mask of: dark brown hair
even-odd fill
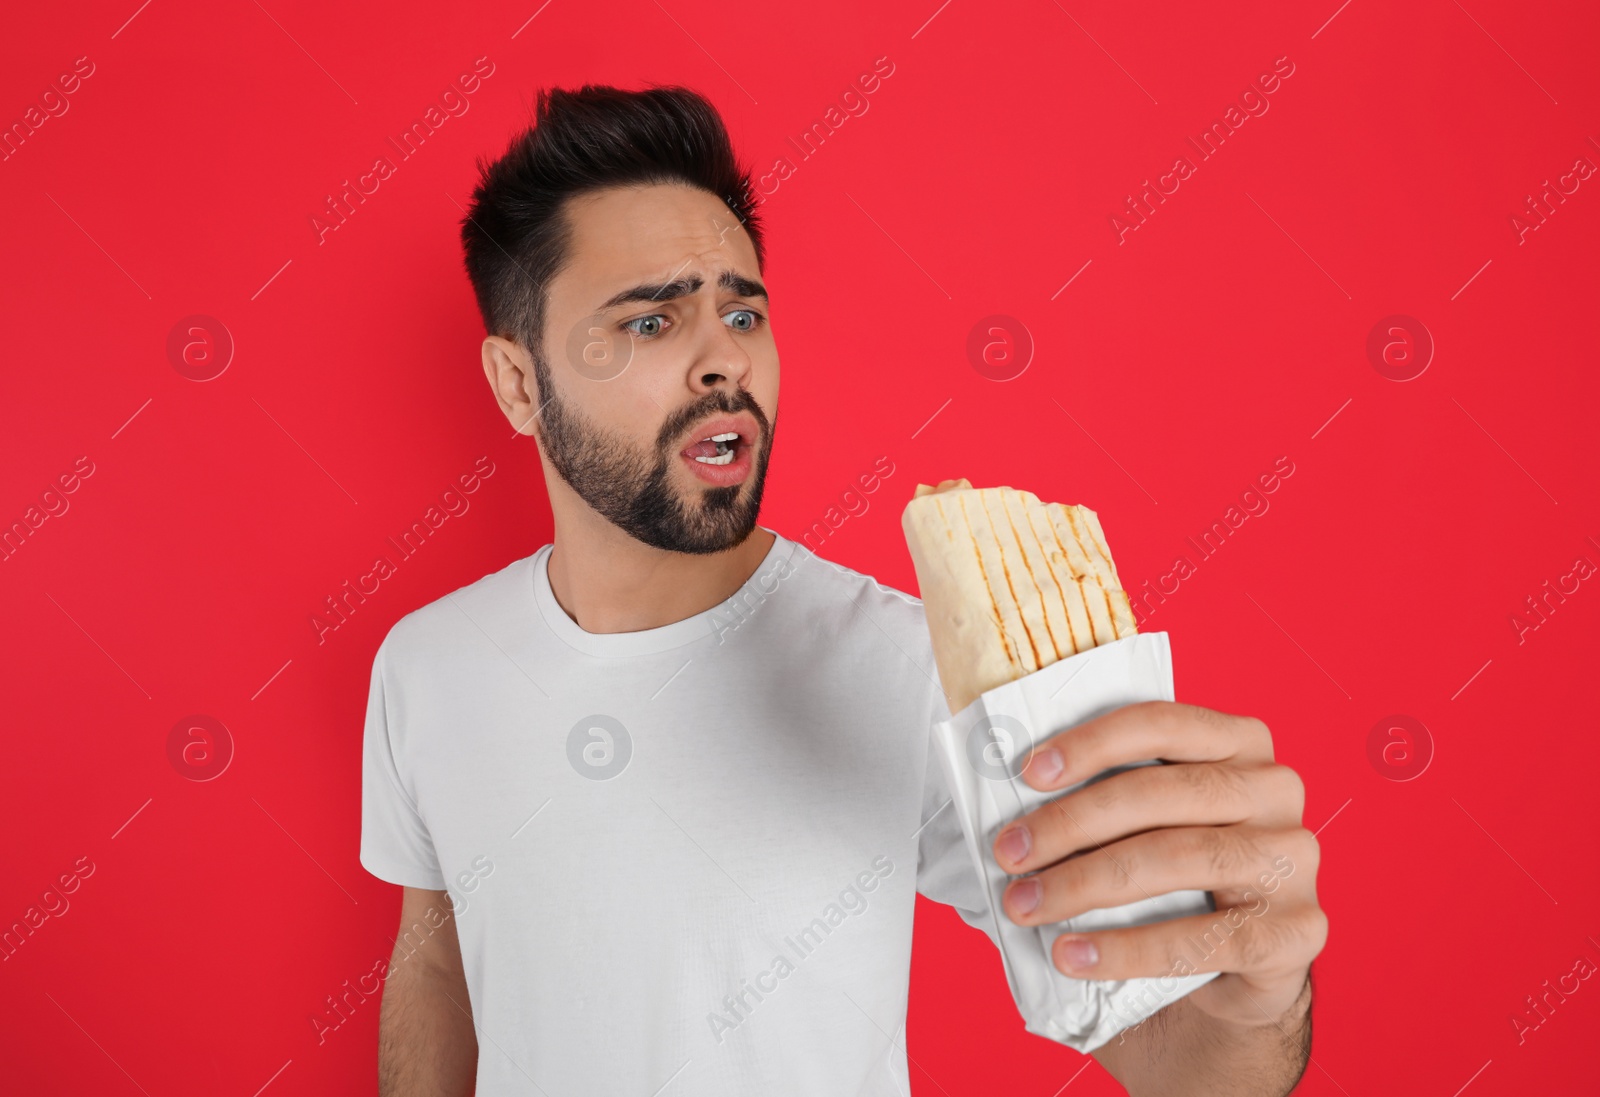
[[[480,179],[460,228],[466,267],[487,332],[520,342],[538,360],[549,284],[568,259],[572,229],[563,205],[574,196],[614,186],[679,183],[701,188],[722,199],[750,236],[759,265],[764,264],[764,248],[749,171],[738,164],[720,114],[704,97],[686,88],[668,85],[635,92],[602,85],[585,85],[576,90],[548,89],[538,93],[534,125],[513,139],[502,157],[492,162],[478,160]]]

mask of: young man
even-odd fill
[[[380,1090],[384,1097],[611,1094],[884,1095],[908,1093],[904,1029],[915,894],[948,904],[986,933],[983,892],[929,749],[930,724],[947,717],[920,601],[827,561],[756,521],[777,421],[779,367],[751,189],[714,108],[691,91],[591,88],[540,93],[534,127],[485,170],[462,228],[467,266],[488,331],[481,360],[508,421],[537,441],[554,518],[554,543],[398,620],[375,655],[365,739],[361,860],[371,873],[404,887],[401,926],[381,1007]],[[993,856],[1019,879],[1006,894],[1007,913],[1020,924],[1045,923],[1178,888],[1213,890],[1219,912],[1235,911],[1268,872],[1284,878],[1194,970],[1225,972],[1094,1054],[1132,1094],[1286,1094],[1310,1056],[1310,965],[1327,933],[1315,892],[1316,842],[1301,825],[1302,785],[1274,760],[1262,722],[1178,704],[1131,705],[1054,738],[1029,761],[1026,777],[1038,789],[1064,788],[1113,765],[1159,757],[1175,764],[1132,769],[1046,806],[1000,836]],[[1070,975],[1111,980],[1167,974],[1215,916],[1061,939],[1053,961]]]

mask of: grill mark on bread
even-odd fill
[[[1028,552],[1023,540],[1023,532],[1018,530],[1009,505],[1010,497],[1002,496],[1001,505],[1023,557],[1024,565],[1040,596],[1042,617],[1053,648],[1054,661],[1064,657],[1062,647],[1050,622],[1050,607],[1046,604],[1046,590],[1028,561]],[[1049,560],[1027,518],[1027,493],[1015,492],[1019,506],[1022,510],[1027,535],[1032,538],[1052,582],[1054,581],[1053,569],[1049,565]],[[1061,611],[1065,617],[1065,605]],[[1069,633],[1071,627],[1068,620]]]
[[[1036,667],[1043,668],[1058,657],[1051,638],[1050,660],[1041,658],[1039,647],[1035,639],[1021,600],[1016,595],[1016,585],[1011,578],[1011,569],[1006,564],[1006,543],[1001,539],[999,525],[992,512],[992,507],[985,505],[985,511],[1001,548],[1001,560],[1019,617],[1033,653]],[[1027,560],[1027,556],[1007,509],[1005,494],[1009,489],[1001,488],[985,498],[986,504],[991,502],[1000,510],[1022,562],[1024,572],[1034,587],[1034,593],[1039,602],[1039,611],[1048,635],[1049,627],[1037,581]]]
[[[1093,614],[1089,609],[1088,598],[1083,589],[1084,576],[1075,573],[1071,577],[1077,586],[1079,597],[1083,604],[1090,629],[1090,647],[1097,646],[1102,642],[1098,637]],[[1051,531],[1070,570],[1076,572],[1071,555],[1061,538],[1057,523],[1051,522]],[[1069,515],[1069,508],[1061,504],[1056,504],[1062,513],[1070,532],[1071,522]],[[1082,549],[1074,537],[1074,543],[1081,554]]]
[[[972,534],[971,525],[964,506],[958,498],[956,502],[956,509],[960,511],[973,551],[979,562],[978,571],[984,582],[985,591],[991,602],[991,611],[989,615],[997,630],[1008,659],[1014,667],[1021,667],[1020,659],[1013,654],[1014,642],[1007,636],[1003,619],[989,584],[987,570],[983,567],[981,554],[976,537]],[[935,505],[948,530],[952,524],[942,505],[942,501],[935,496]]]
[[[1099,603],[1105,606],[1105,615],[1101,626],[1107,630],[1108,639],[1100,642],[1108,642],[1119,637],[1114,610],[1111,603],[1105,565],[1092,538],[1085,544],[1085,508],[1078,506],[1063,507],[1065,519],[1074,541],[1083,557],[1087,580],[1094,585]]]
[[[1097,557],[1101,555],[1099,548],[1082,517],[1075,507],[1067,510],[1069,527],[1090,566],[1090,573],[1106,605],[1107,617],[1112,627],[1112,640],[1117,638],[1117,619],[1106,584],[1105,579],[1097,566]],[[1084,546],[1084,532],[1089,532],[1089,547]],[[1107,559],[1108,568],[1114,574]]]
[[[1072,622],[1070,609],[1067,605],[1067,597],[1056,568],[1052,566],[1049,568],[1052,580],[1056,585],[1059,594],[1062,600],[1064,612],[1066,616],[1073,655],[1085,650],[1087,646],[1080,646]],[[1036,523],[1030,520],[1029,525],[1046,556],[1047,563],[1049,563],[1049,550],[1043,543],[1043,539],[1039,537]],[[1044,520],[1047,527],[1049,526],[1048,515],[1044,513],[1042,509],[1045,504],[1041,504],[1041,516]]]
[[[1006,582],[1007,591],[1011,598],[1012,607],[1021,626],[1023,635],[1033,656],[1033,668],[1039,667],[1037,648],[1022,616],[1020,602],[1017,600],[1009,569],[1006,564],[1006,555],[993,522],[981,497],[978,501],[978,507],[981,517],[988,525],[988,529],[996,548],[1000,566],[1000,571]],[[967,516],[970,528],[972,520],[965,507],[965,496],[963,496],[963,513]],[[1017,652],[1018,662],[1027,668],[1020,657],[1022,653],[1018,645]],[[1006,625],[1006,615],[1000,610],[1001,625]],[[979,556],[982,564],[982,554],[980,549]],[[985,576],[986,587],[988,582],[986,571]],[[990,595],[993,600],[993,592],[991,588]],[[996,602],[997,612],[999,607]]]
[[[1100,521],[1092,511],[1084,510],[1081,515],[1085,525],[1098,548],[1108,570],[1110,581],[1108,592],[1112,607],[1112,621],[1119,638],[1137,634],[1137,626],[1131,607],[1131,601],[1120,578]]]
[[[1069,583],[1073,578],[1071,571],[1072,564],[1056,536],[1051,519],[1051,509],[1056,504],[1044,504],[1035,500],[1035,506],[1029,508],[1030,524],[1051,565],[1051,574],[1061,596],[1070,634],[1072,639],[1074,655],[1092,647],[1092,625],[1086,605],[1083,601],[1080,589],[1076,591],[1076,598],[1067,595],[1059,568],[1055,567],[1054,558],[1059,558],[1068,572],[1067,579]],[[1085,643],[1079,638],[1073,618],[1075,613],[1082,616],[1091,642]],[[1045,533],[1039,534],[1039,524],[1044,525]]]
[[[1108,597],[1111,603],[1113,623],[1119,638],[1137,634],[1137,626],[1131,607],[1131,601],[1121,581],[1099,518],[1093,512],[1085,510],[1083,514],[1084,521],[1099,549],[1109,574]]]

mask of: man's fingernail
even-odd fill
[[[1061,754],[1056,748],[1047,748],[1037,753],[1030,764],[1029,768],[1037,779],[1044,782],[1052,782],[1063,772],[1064,764]]]
[[[1028,915],[1038,906],[1042,889],[1038,881],[1034,879],[1024,879],[1016,884],[1010,889],[1008,902],[1013,912],[1018,915]]]
[[[997,843],[998,851],[1005,859],[1014,864],[1021,863],[1031,850],[1031,835],[1027,827],[1022,825],[1015,825],[1002,832]]]
[[[1063,939],[1058,945],[1061,960],[1069,968],[1076,970],[1085,970],[1093,967],[1098,961],[1098,949],[1091,940],[1081,938]]]

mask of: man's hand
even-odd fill
[[[1293,1055],[1291,1079],[1303,1069],[1309,1025],[1308,970],[1327,937],[1327,919],[1316,898],[1319,843],[1301,823],[1305,788],[1293,770],[1275,763],[1270,732],[1260,720],[1172,702],[1131,704],[1052,737],[1033,750],[1021,777],[1041,792],[1069,787],[1116,766],[1152,759],[1173,763],[1129,769],[1045,804],[1000,830],[993,851],[1001,868],[1023,877],[1010,883],[1003,900],[1007,914],[1019,925],[1043,924],[1185,888],[1213,891],[1217,911],[1134,928],[1064,935],[1054,943],[1053,962],[1064,973],[1078,978],[1114,980],[1222,972],[1166,1011],[1186,1018],[1178,1034],[1196,1055],[1208,1041],[1247,1061],[1230,1065],[1280,1075],[1261,1056]]]

